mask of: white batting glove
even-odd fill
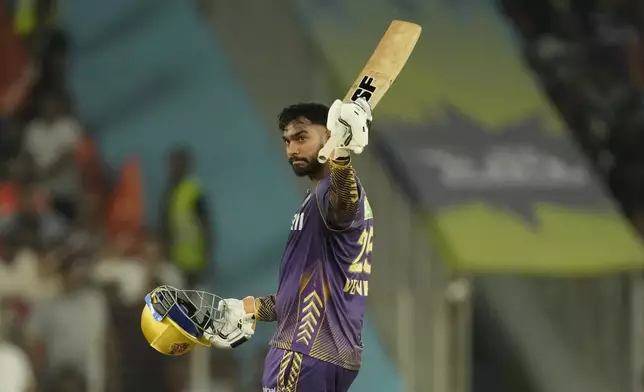
[[[354,102],[349,102],[345,103],[340,100],[335,100],[329,110],[327,123],[327,127],[331,132],[331,136],[318,155],[319,162],[326,162],[331,152],[334,153],[335,158],[344,158],[348,157],[350,152],[360,154],[368,144],[368,140],[369,126],[372,119],[371,109],[367,101],[363,98],[359,98]]]
[[[204,335],[211,343],[214,347],[222,349],[228,349],[235,348],[249,340],[254,333],[254,327],[255,323],[253,315],[245,312],[244,305],[242,300],[230,298],[220,301],[217,308],[225,313],[225,320],[221,323],[207,330]]]

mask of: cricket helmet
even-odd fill
[[[225,311],[218,309],[221,298],[213,294],[201,291],[191,290],[182,290],[169,286],[159,286],[147,295],[141,317],[141,326],[143,334],[148,342],[154,349],[163,354],[173,356],[181,355],[191,351],[197,344],[210,348],[210,342],[204,337],[204,332],[208,331],[212,333],[216,326],[221,325]]]

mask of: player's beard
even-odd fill
[[[316,154],[310,157],[306,157],[290,158],[289,162],[296,176],[301,177],[309,176],[309,177],[318,175],[324,168],[324,164],[320,163],[317,159],[317,151]],[[306,164],[304,166],[296,166],[292,165],[296,162],[302,162]]]

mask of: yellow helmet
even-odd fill
[[[219,297],[201,291],[181,290],[168,286],[161,286],[156,288],[144,298],[146,303],[141,316],[141,326],[143,334],[148,342],[154,349],[163,354],[173,356],[181,355],[190,351],[198,344],[210,348],[210,343],[204,336],[204,331],[211,327],[213,322],[222,317],[221,313],[217,308]],[[204,302],[204,295],[212,296],[208,300]]]

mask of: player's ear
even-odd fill
[[[326,140],[328,140],[331,136],[331,131],[328,129],[326,129],[325,134]]]

